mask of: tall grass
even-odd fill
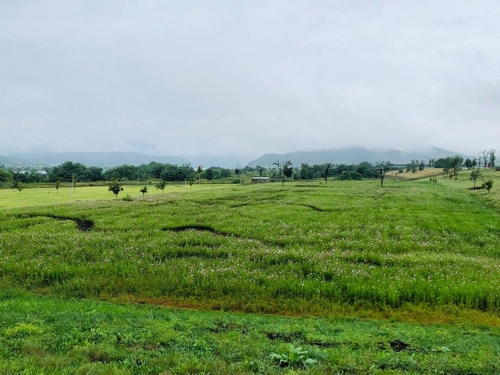
[[[209,307],[269,312],[327,313],[334,306],[340,304],[397,307],[410,303],[422,303],[434,306],[452,305],[489,311],[500,311],[500,218],[497,208],[464,190],[453,190],[434,183],[389,181],[382,190],[373,181],[363,182],[333,182],[327,186],[318,184],[249,186],[159,195],[131,202],[80,202],[71,204],[0,211],[0,282],[3,287],[21,287],[28,290],[74,297],[145,299],[157,302],[181,301]],[[94,223],[90,231],[80,231],[76,223],[83,220]]]

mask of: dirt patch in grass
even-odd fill
[[[47,214],[22,214],[24,215],[19,215],[19,217],[28,217],[32,218],[41,217],[45,217],[50,218],[61,221],[74,221],[78,230],[85,232],[92,230],[94,227],[94,223],[92,220],[79,218],[62,216]]]

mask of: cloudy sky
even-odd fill
[[[20,151],[135,151],[160,155],[178,155],[282,152],[353,145],[407,149],[429,144],[457,151],[475,154],[486,148],[500,148],[500,1],[442,0],[384,1],[380,0],[236,1],[10,0],[0,2],[0,155]]]

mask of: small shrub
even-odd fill
[[[489,192],[492,188],[494,181],[490,179],[491,180],[485,181],[483,185],[485,189]]]
[[[306,368],[306,367],[317,363],[317,361],[311,358],[307,357],[308,351],[303,351],[301,347],[296,347],[290,344],[288,353],[281,353],[279,354],[275,353],[271,353],[271,359],[275,362],[277,362],[278,367],[301,367]]]
[[[10,328],[5,331],[5,335],[8,337],[21,337],[42,333],[42,329],[39,327],[32,324],[26,323],[21,323],[23,322],[16,324],[17,325],[12,328]]]

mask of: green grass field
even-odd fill
[[[267,373],[292,371],[312,373],[410,373],[499,374],[500,248],[500,219],[496,184],[491,192],[469,190],[468,172],[462,172],[456,180],[387,181],[384,189],[375,181],[331,181],[328,185],[318,182],[239,186],[171,187],[162,194],[152,188],[143,198],[135,185],[130,202],[115,200],[105,187],[77,188],[70,203],[66,194],[60,204],[48,205],[56,192],[0,191],[1,197],[11,194],[26,203],[7,204],[7,198],[0,198],[2,207],[27,206],[0,211],[0,286],[5,292],[0,300],[4,305],[2,359],[18,358],[2,370],[6,373],[38,367],[41,356],[54,358],[45,365],[46,373]],[[279,365],[278,354],[290,361],[296,347],[302,347],[313,361]],[[135,307],[135,303],[228,311],[220,313],[147,307]],[[92,322],[84,324],[87,309],[103,312]],[[298,316],[314,316],[318,318],[283,318],[255,315],[264,313]],[[128,332],[128,345],[117,341],[117,332]],[[131,357],[156,364],[136,368]],[[48,317],[56,312],[64,315],[64,325]],[[395,339],[411,345],[406,348],[390,348]],[[100,340],[92,338],[91,329],[103,330]],[[170,326],[169,319],[181,322],[182,330]],[[19,337],[19,343],[11,345],[11,336]],[[17,304],[16,318],[8,318]],[[494,171],[484,175],[497,179]],[[72,324],[77,328],[65,335]],[[124,314],[126,323],[118,322]],[[91,301],[106,300],[112,304]]]
[[[115,196],[109,191],[107,186],[78,186],[74,189],[69,186],[61,186],[58,191],[53,187],[42,187],[26,188],[20,192],[14,189],[0,189],[0,208],[25,207],[40,205],[45,205],[67,203],[92,200],[114,200]],[[156,189],[154,185],[150,184],[134,185],[124,185],[124,190],[118,194],[118,200],[128,195],[133,198],[142,197],[140,189],[145,186],[149,189],[145,196],[162,194],[161,190]],[[181,184],[169,185],[165,188],[164,193],[194,191],[217,188],[218,189],[222,188],[226,185],[199,185],[195,184],[192,186]]]

